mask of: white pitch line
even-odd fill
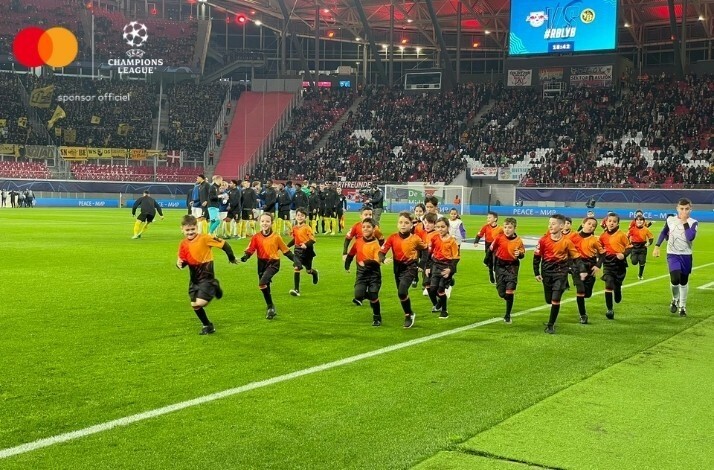
[[[710,283],[697,287],[697,289],[708,290],[712,290],[714,287],[714,282],[710,282]]]
[[[385,347],[379,349],[267,379],[188,400],[152,410],[132,415],[74,431],[0,450],[0,459],[22,454],[43,448],[70,441],[149,419],[257,389],[346,365],[441,338],[464,332],[483,326],[503,321],[502,317],[495,317],[483,321]],[[623,289],[670,277],[667,274],[625,285]],[[515,317],[550,308],[547,304],[518,312],[511,315]],[[695,270],[714,265],[714,262],[694,267]],[[573,302],[575,297],[562,300],[561,304]],[[601,294],[605,291],[597,291],[593,295]]]

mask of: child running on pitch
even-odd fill
[[[638,279],[642,281],[647,257],[647,247],[653,244],[654,236],[646,224],[645,216],[641,215],[636,215],[635,224],[631,225],[628,231],[628,237],[633,247],[631,252],[630,259],[633,265],[639,265]]]
[[[626,234],[619,229],[620,217],[615,213],[609,213],[606,222],[606,231],[600,235],[600,241],[604,250],[603,274],[602,278],[605,282],[606,286],[605,291],[605,298],[607,310],[606,314],[606,318],[610,320],[614,320],[613,297],[615,303],[620,303],[622,299],[622,286],[626,277],[628,264],[626,258],[630,253],[632,246]]]
[[[466,237],[466,233],[464,225],[456,208],[452,208],[449,212],[449,234],[456,240],[460,257],[460,248],[461,244]],[[454,278],[452,274],[451,283],[446,289],[446,295],[450,298],[453,285],[454,285]],[[458,258],[456,262],[458,265]]]
[[[660,245],[667,240],[667,261],[669,270],[672,296],[670,307],[670,313],[676,313],[679,308],[679,317],[687,317],[686,306],[689,288],[688,280],[693,268],[693,251],[692,246],[698,230],[698,220],[691,218],[692,202],[687,198],[680,198],[676,208],[678,214],[668,216],[653,250],[653,257],[660,257]]]
[[[412,228],[413,233],[419,237],[424,242],[426,233],[424,229],[424,223],[423,219],[426,211],[425,207],[423,203],[417,203],[414,208],[413,229]],[[412,288],[416,288],[418,285],[418,276],[412,281]],[[421,262],[419,262],[419,271],[421,271]]]
[[[394,274],[398,292],[398,296],[405,315],[404,328],[411,328],[415,320],[415,315],[412,309],[409,294],[409,287],[418,276],[418,256],[420,251],[426,249],[426,244],[416,235],[412,233],[413,224],[411,214],[407,212],[400,212],[398,219],[398,232],[389,236],[380,250],[380,259],[383,264],[385,255],[392,249],[394,264]]]
[[[317,270],[312,267],[312,262],[316,255],[314,249],[314,245],[316,242],[312,229],[306,222],[308,215],[308,210],[303,207],[298,207],[296,211],[295,219],[296,223],[292,228],[292,235],[293,239],[288,243],[287,247],[295,246],[294,255],[300,262],[305,269],[307,273],[311,275],[313,284],[317,284],[319,279]],[[300,282],[301,270],[296,267],[294,273],[294,288],[288,292],[293,296],[300,296]]]
[[[494,270],[498,295],[506,301],[506,312],[504,318],[505,323],[510,324],[515,292],[517,287],[520,262],[525,256],[525,247],[522,240],[515,232],[517,225],[516,219],[510,217],[505,219],[503,227],[503,233],[499,234],[491,244],[490,249],[494,254]]]
[[[597,219],[593,216],[589,216],[584,219],[579,231],[570,238],[573,243],[580,253],[580,258],[587,272],[587,278],[581,279],[580,273],[574,266],[571,272],[572,277],[576,290],[576,300],[581,324],[588,324],[588,317],[585,305],[585,300],[591,297],[596,278],[599,273],[603,261],[602,258],[604,251],[599,239],[594,234],[598,224]]]
[[[550,317],[544,331],[549,334],[555,334],[554,326],[558,316],[563,293],[568,287],[568,274],[573,263],[582,280],[588,275],[580,259],[580,254],[571,240],[562,233],[565,223],[565,217],[560,214],[555,214],[549,217],[548,233],[540,239],[534,252],[533,267],[536,280],[543,283],[545,303],[551,305]]]
[[[495,284],[495,278],[493,270],[493,255],[489,248],[496,236],[503,232],[502,228],[498,226],[498,214],[492,210],[487,213],[486,223],[478,233],[474,240],[474,246],[477,246],[479,241],[483,238],[485,241],[484,265],[489,269],[489,279],[491,284]]]
[[[380,244],[374,234],[377,227],[375,220],[369,217],[362,220],[361,236],[356,239],[349,252],[345,257],[345,270],[349,272],[350,265],[353,259],[357,258],[357,269],[353,302],[360,307],[365,298],[369,299],[373,314],[373,321],[372,326],[381,326],[382,322],[379,294],[381,287],[381,269]]]
[[[212,334],[216,331],[212,322],[208,319],[205,308],[214,297],[220,299],[223,294],[219,282],[215,277],[213,257],[211,248],[215,247],[223,250],[228,257],[229,262],[235,264],[237,261],[229,244],[225,241],[207,234],[199,234],[198,229],[198,222],[195,216],[185,215],[182,220],[181,228],[185,238],[180,242],[176,265],[180,270],[188,265],[190,273],[190,279],[188,291],[192,307],[203,326],[200,335]]]
[[[272,230],[273,218],[273,214],[265,212],[259,217],[260,232],[252,236],[244,255],[240,258],[241,262],[246,262],[257,250],[258,266],[259,287],[263,295],[267,306],[266,319],[271,320],[277,315],[271,294],[270,285],[275,274],[277,274],[280,268],[280,254],[282,253],[293,262],[296,269],[302,269],[302,265],[299,259],[295,257],[283,241],[281,237]]]
[[[422,271],[423,275],[422,285],[424,289],[423,293],[424,297],[429,295],[429,288],[430,282],[429,275],[432,264],[432,260],[428,248],[426,250],[422,250],[419,263],[419,267]],[[423,235],[420,237],[426,246],[429,247],[432,239],[440,234],[435,229],[435,225],[438,218],[435,213],[427,213],[424,217],[424,228]]]
[[[430,279],[429,292],[429,296],[433,305],[432,312],[440,312],[439,319],[445,319],[449,317],[447,303],[446,288],[451,285],[451,277],[455,274],[457,260],[459,259],[458,248],[456,241],[449,233],[449,221],[444,217],[440,217],[435,224],[435,231],[439,234],[431,238],[429,249],[432,264],[427,273]]]
[[[373,212],[371,207],[367,206],[362,206],[360,213],[360,221],[355,223],[348,232],[345,237],[343,248],[343,261],[345,261],[351,244],[353,240],[356,240],[362,237],[362,225],[363,221],[369,218],[372,218]],[[378,240],[380,245],[384,243],[384,238],[378,226],[374,227],[373,236]]]

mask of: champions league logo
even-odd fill
[[[143,58],[147,51],[142,49],[146,44],[149,38],[148,29],[145,24],[136,21],[132,21],[122,28],[122,37],[124,41],[131,49],[126,52],[127,59],[109,59],[108,64],[117,68],[118,73],[123,74],[151,74],[155,72],[157,67],[164,65],[163,59],[155,59]]]
[[[137,48],[143,47],[148,39],[148,28],[143,24],[136,21],[133,21],[123,27],[122,37],[129,46],[135,48],[125,52],[129,58],[142,58],[146,51]]]

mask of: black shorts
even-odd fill
[[[316,255],[313,249],[311,248],[304,249],[300,248],[294,248],[294,255],[301,263],[306,270],[312,270],[312,262]]]
[[[631,252],[630,257],[631,263],[634,265],[640,264],[641,265],[645,265],[647,256],[647,246],[641,247],[634,247]]]
[[[569,288],[568,278],[568,274],[566,271],[565,273],[549,274],[543,274],[543,285],[545,291],[554,292],[563,292]]]
[[[336,216],[336,211],[334,210],[329,210],[327,209],[323,211],[323,216],[329,218],[335,218]]]
[[[253,210],[251,209],[243,209],[241,213],[241,219],[246,221],[255,219],[254,218],[253,215]]]
[[[137,218],[139,221],[143,222],[152,223],[156,215],[150,214],[141,213]]]
[[[490,249],[491,242],[486,245],[484,256],[484,260],[483,263],[487,266],[492,269],[494,265],[493,254],[493,253]]]
[[[308,215],[308,219],[310,220],[314,220],[316,219],[318,215],[317,211],[311,210],[310,210]]]
[[[268,260],[258,259],[258,269],[259,285],[268,285],[271,283],[272,279],[278,272],[280,268],[280,260]]]
[[[364,289],[364,292],[373,293],[378,293],[381,288],[381,271],[377,269],[364,268],[358,265],[355,286],[355,291],[360,288]]]
[[[228,211],[227,214],[227,218],[231,220],[240,220],[240,217],[241,213],[236,211]]]
[[[497,291],[500,297],[504,297],[507,290],[516,290],[520,265],[518,262],[507,262],[496,259],[494,265],[494,271],[496,282]]]
[[[189,283],[188,293],[191,301],[194,302],[198,299],[202,299],[207,301],[211,301],[215,297],[216,291],[218,284],[218,280],[212,279],[214,280],[207,280],[201,281],[197,283]]]
[[[453,269],[451,269],[451,266],[444,263],[434,262],[431,268],[430,279],[429,287],[436,287],[438,291],[442,291],[450,286],[450,280],[453,275]],[[442,273],[447,268],[451,270],[450,274],[445,278]]]
[[[622,286],[624,282],[627,272],[627,264],[626,260],[608,261],[606,260],[603,266],[603,272],[602,279],[606,285],[606,289],[613,289],[618,286]]]
[[[396,285],[399,291],[407,292],[413,281],[415,281],[418,277],[418,267],[416,262],[406,263],[395,261],[394,264],[394,273]]]
[[[284,220],[290,220],[290,212],[289,210],[287,211],[279,211],[278,216],[279,219]]]

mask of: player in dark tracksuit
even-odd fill
[[[141,235],[148,229],[148,225],[152,223],[157,212],[163,221],[163,213],[161,208],[155,200],[149,195],[149,191],[144,191],[142,196],[135,201],[132,208],[132,216],[135,216],[138,208],[140,212],[134,224],[133,239],[141,238]]]

